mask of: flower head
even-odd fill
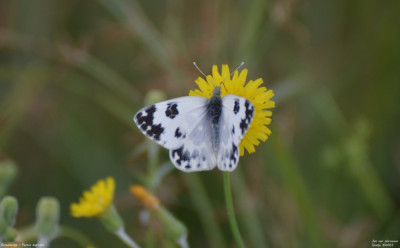
[[[82,217],[96,217],[101,215],[109,209],[112,204],[114,196],[115,184],[113,177],[109,177],[104,180],[100,180],[94,185],[93,185],[89,191],[83,191],[83,197],[81,197],[79,203],[72,203],[70,207],[71,213],[72,216],[77,218]]]
[[[153,195],[144,188],[143,186],[139,185],[132,185],[130,188],[131,193],[137,197],[146,207],[151,209],[154,208],[158,207],[160,203],[157,197]]]
[[[228,65],[222,65],[222,73],[220,74],[216,65],[212,66],[212,75],[208,75],[205,80],[200,77],[195,81],[199,88],[189,92],[189,96],[196,96],[211,97],[214,88],[223,84],[221,88],[222,93],[222,97],[228,94],[232,94],[246,98],[252,103],[255,109],[252,124],[243,138],[239,146],[240,154],[243,157],[245,149],[249,153],[255,152],[255,146],[259,145],[261,141],[266,141],[271,133],[271,130],[267,127],[271,122],[272,111],[267,110],[275,107],[275,103],[270,100],[274,95],[273,91],[261,86],[264,81],[260,78],[255,80],[251,80],[246,83],[247,69],[242,70],[240,74],[236,70],[231,78]]]

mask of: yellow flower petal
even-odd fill
[[[111,177],[109,177],[104,180],[99,180],[96,184],[91,187],[90,191],[84,191],[83,196],[79,199],[79,203],[72,203],[70,206],[71,215],[76,218],[83,217],[97,217],[103,213],[109,208],[112,203],[114,197],[115,185],[115,180]]]
[[[222,97],[228,94],[234,94],[245,98],[252,102],[252,103],[255,108],[255,113],[250,127],[239,145],[240,155],[243,156],[245,150],[249,153],[255,152],[255,146],[259,145],[261,141],[266,141],[271,134],[271,130],[267,127],[271,122],[272,111],[266,109],[275,108],[275,103],[270,100],[274,95],[273,91],[269,90],[265,87],[259,87],[264,83],[261,78],[247,82],[246,81],[248,70],[244,68],[240,73],[236,70],[231,79],[229,67],[226,65],[222,65],[221,75],[216,65],[213,65],[212,70],[212,75],[208,75],[205,80],[200,77],[195,81],[199,88],[189,92],[189,96],[201,96],[210,98],[215,87],[224,84],[221,88],[222,92]]]

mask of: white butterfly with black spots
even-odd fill
[[[134,121],[141,131],[149,138],[165,148],[169,150],[169,155],[172,162],[176,168],[185,172],[193,172],[213,169],[217,165],[220,170],[225,171],[233,171],[237,166],[239,159],[239,144],[252,123],[254,112],[254,107],[250,101],[245,98],[231,94],[221,97],[221,88],[219,86],[214,88],[211,98],[195,96],[186,96],[165,101],[148,106],[138,111],[134,117]]]

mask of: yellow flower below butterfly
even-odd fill
[[[221,88],[222,92],[221,96],[232,94],[248,99],[253,105],[255,109],[255,113],[250,127],[239,145],[240,156],[243,156],[246,149],[249,154],[255,152],[255,146],[259,145],[261,141],[266,141],[271,133],[271,130],[267,127],[271,122],[272,113],[269,109],[275,108],[275,102],[270,100],[274,95],[273,91],[261,86],[264,81],[260,78],[255,80],[251,80],[246,83],[247,69],[242,70],[240,74],[236,70],[231,78],[228,65],[222,65],[222,73],[220,74],[216,65],[212,66],[212,75],[207,76],[206,80],[200,77],[195,81],[199,88],[189,92],[189,96],[201,96],[210,98],[215,87],[220,85],[223,81],[223,85]]]
[[[94,185],[93,185],[89,191],[83,191],[83,197],[81,197],[79,203],[72,203],[70,207],[71,213],[72,216],[77,218],[82,217],[96,217],[101,215],[109,209],[112,204],[114,196],[115,186],[115,180],[111,177],[109,177],[104,180],[100,180]]]
[[[76,218],[85,217],[97,217],[109,231],[113,233],[126,244],[130,247],[135,248],[140,248],[126,233],[124,228],[124,224],[118,212],[115,208],[113,202],[114,198],[115,186],[115,181],[113,177],[108,177],[104,180],[100,180],[92,186],[90,190],[83,192],[83,197],[80,198],[79,203],[72,203],[70,207],[71,215]]]

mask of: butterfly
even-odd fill
[[[216,166],[223,171],[233,171],[237,166],[239,159],[239,145],[244,136],[252,123],[254,112],[254,107],[248,99],[235,95],[231,94],[221,97],[221,87],[216,85],[210,98],[197,96],[185,96],[161,102],[145,107],[137,112],[134,117],[134,121],[143,134],[160,145],[169,150],[169,157],[176,168],[185,172],[190,172],[210,170]]]

